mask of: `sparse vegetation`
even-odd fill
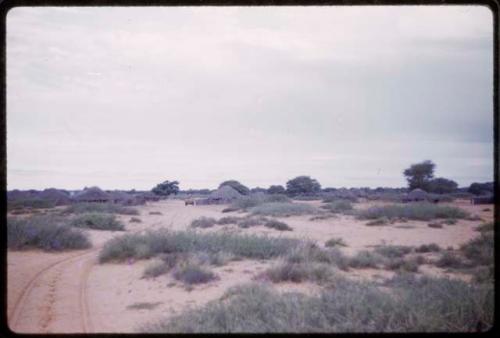
[[[492,222],[487,222],[489,223],[484,223],[480,225],[476,228],[476,231],[483,232],[487,232],[494,231],[494,223]]]
[[[433,228],[443,228],[443,227],[442,223],[438,222],[430,222],[432,223],[428,223],[428,227]]]
[[[384,263],[384,258],[382,255],[365,250],[361,250],[355,255],[349,259],[349,266],[353,268],[377,268]]]
[[[217,220],[213,218],[209,217],[200,217],[200,218],[193,220],[190,225],[193,228],[206,228],[213,227],[216,223],[217,225]]]
[[[415,249],[416,252],[419,253],[437,252],[441,251],[441,249],[438,244],[432,243],[430,244],[424,244],[417,247]]]
[[[344,247],[347,246],[347,245],[342,238],[332,238],[325,242],[325,246],[328,247],[336,247],[340,246]]]
[[[68,214],[73,213],[79,214],[80,213],[111,213],[129,215],[137,215],[140,213],[136,209],[128,207],[123,206],[118,204],[108,203],[79,203],[68,206],[63,212]]]
[[[480,236],[473,239],[461,246],[460,250],[462,251],[465,256],[475,264],[482,265],[493,265],[494,259],[494,237],[493,232],[482,232]]]
[[[442,268],[447,268],[460,269],[466,267],[467,267],[464,263],[463,259],[457,254],[451,251],[444,251],[441,256],[435,263],[436,266]]]
[[[24,199],[8,200],[7,205],[7,209],[9,210],[44,209],[52,208],[56,206],[56,202],[51,200],[42,199],[36,198],[28,198]]]
[[[242,228],[247,228],[255,226],[264,225],[264,223],[268,220],[264,217],[258,217],[246,216],[248,217],[241,218],[238,222],[238,226]]]
[[[321,206],[321,208],[325,209],[333,213],[345,213],[354,209],[350,201],[341,199],[339,199],[331,202],[325,205]]]
[[[162,215],[162,213],[158,211],[153,211],[149,212],[149,215]]]
[[[216,276],[213,272],[202,266],[191,262],[186,263],[188,264],[184,264],[177,266],[173,274],[174,278],[188,285],[206,283],[212,280],[216,279]]]
[[[173,268],[164,261],[162,260],[155,260],[146,267],[143,274],[143,277],[148,278],[153,278],[167,273]]]
[[[220,218],[217,222],[217,224],[222,225],[233,224],[237,224],[240,219],[239,217],[228,216]]]
[[[288,225],[286,223],[275,220],[269,220],[264,223],[264,226],[270,228],[275,229],[279,231],[293,231],[293,228],[292,228]]]
[[[131,217],[129,221],[131,223],[142,223],[141,219],[136,217]]]
[[[381,217],[374,220],[370,221],[365,224],[367,226],[381,226],[386,225],[390,223],[389,219],[386,217]]]
[[[99,213],[87,213],[81,214],[77,216],[71,221],[71,225],[75,227],[82,228],[98,230],[121,231],[126,230],[123,224],[119,222],[113,214]]]
[[[373,207],[358,211],[357,214],[360,219],[379,219],[383,217],[390,219],[404,218],[414,220],[419,220],[426,221],[438,218],[458,219],[468,217],[468,213],[465,211],[459,208],[448,206],[437,205],[426,202],[420,202],[403,205],[390,205]]]
[[[163,303],[161,302],[137,302],[139,303],[134,303],[130,305],[127,306],[127,309],[132,310],[151,310]]]
[[[473,332],[479,322],[483,323],[485,331],[493,325],[493,310],[494,306],[493,287],[489,285],[474,286],[457,280],[408,277],[391,280],[396,297],[379,289],[371,283],[352,281],[336,276],[333,283],[334,287],[325,289],[316,297],[293,292],[278,293],[269,286],[253,283],[232,288],[223,295],[221,300],[212,301],[200,308],[192,309],[171,318],[145,325],[141,330],[152,333],[277,333],[290,332],[307,333],[314,332],[335,333],[358,332]]]
[[[265,276],[275,283],[284,282],[288,281],[298,283],[306,281],[310,281],[318,283],[324,283],[333,280],[334,272],[330,265],[323,263],[310,262],[302,263],[281,262],[274,266],[267,269],[264,273]]]
[[[100,253],[99,259],[101,263],[116,260],[118,261],[134,257],[137,258],[149,258],[162,253],[172,253],[193,252],[202,251],[211,253],[224,252],[230,253],[237,257],[243,257],[255,259],[267,259],[276,257],[286,254],[300,242],[296,239],[272,237],[252,235],[241,235],[221,232],[213,233],[201,233],[194,231],[171,231],[164,229],[153,231],[142,233],[127,234],[112,239],[106,243]]]
[[[409,246],[395,245],[384,245],[386,246],[382,246],[375,248],[375,252],[385,257],[390,258],[399,258],[403,257],[411,252],[413,248]]]
[[[33,216],[33,217],[21,219],[9,217],[7,219],[7,244],[9,249],[19,250],[29,248],[37,248],[49,251],[74,250],[91,248],[91,245],[88,236],[78,229],[73,228],[67,225],[65,219],[53,216]]]
[[[308,214],[312,214],[317,213],[317,209],[310,205],[301,203],[277,202],[273,202],[269,203],[263,204],[250,208],[249,210],[252,214],[259,215],[279,217],[295,216],[299,215]]]

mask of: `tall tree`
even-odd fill
[[[169,181],[167,180],[155,186],[152,190],[153,193],[160,196],[168,196],[172,194],[177,194],[179,190],[179,186],[178,188],[179,182],[177,181]]]
[[[286,184],[286,190],[287,194],[294,196],[294,195],[307,194],[315,193],[321,191],[321,186],[317,180],[313,179],[308,176],[298,176],[293,179],[289,180]]]
[[[412,165],[403,172],[403,173],[407,180],[409,189],[412,190],[418,188],[425,190],[428,190],[430,180],[432,179],[434,174],[435,165],[431,160],[427,160],[422,162]]]

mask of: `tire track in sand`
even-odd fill
[[[43,285],[43,283],[37,283],[47,276],[51,277],[48,284],[48,293],[43,297],[43,303],[40,308],[42,314],[38,321],[40,332],[46,332],[50,323],[56,319],[53,312],[54,304],[56,300],[57,287],[57,283],[61,280],[63,272],[74,263],[80,261],[89,255],[96,253],[101,248],[95,248],[57,261],[38,271],[23,288],[20,295],[15,302],[9,315],[9,322],[11,330],[14,331],[19,326],[19,322],[23,315],[27,307],[27,303],[33,293],[34,289],[37,284]],[[88,332],[91,326],[87,301],[86,296],[86,283],[93,261],[89,260],[85,266],[83,273],[80,279],[77,301],[81,310],[81,326],[84,332]],[[51,272],[55,274],[50,276]]]

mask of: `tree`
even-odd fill
[[[179,182],[177,181],[173,181],[171,182],[167,180],[155,186],[152,190],[153,193],[160,196],[168,196],[171,194],[177,194],[179,191],[179,186],[178,188]]]
[[[220,184],[219,187],[220,188],[227,185],[231,187],[240,193],[244,195],[248,195],[250,192],[249,188],[243,185],[239,182],[235,180],[227,180],[229,181],[225,181]]]
[[[429,182],[433,177],[435,165],[432,161],[428,160],[420,163],[414,164],[404,171],[403,173],[406,178],[408,182],[409,189],[412,190],[418,188],[425,190],[428,190]]]
[[[266,193],[267,191],[267,189],[259,187],[257,187],[250,189],[250,192],[253,193]]]
[[[285,188],[283,186],[279,185],[271,185],[267,190],[268,193],[271,194],[285,194],[286,192]]]
[[[427,191],[433,193],[442,194],[446,193],[450,193],[454,191],[458,188],[458,184],[455,181],[440,177],[441,178],[436,178],[429,181],[428,184]]]
[[[299,176],[295,178],[290,180],[286,184],[286,190],[287,194],[291,195],[310,194],[318,192],[321,190],[321,187],[317,180],[313,179],[308,176]]]
[[[493,193],[493,182],[480,183],[474,182],[469,186],[468,191],[469,192],[473,194],[478,195]]]

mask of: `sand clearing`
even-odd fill
[[[48,253],[37,250],[8,252],[8,317],[10,329],[19,333],[51,333],[134,332],[145,323],[177,314],[190,307],[201,305],[211,300],[218,299],[229,287],[254,280],[272,261],[245,260],[232,262],[213,269],[218,276],[217,280],[188,289],[169,275],[149,279],[141,278],[148,261],[132,261],[122,264],[97,264],[98,248],[112,237],[124,234],[119,232],[88,230],[94,246],[91,250],[57,253]],[[295,229],[290,232],[282,232],[260,226],[244,229],[232,225],[203,229],[199,231],[219,231],[223,229],[244,233],[254,233],[310,239],[322,243],[333,237],[342,238],[348,246],[342,249],[344,253],[350,254],[382,244],[417,245],[435,243],[445,248],[451,246],[456,247],[478,235],[474,229],[481,221],[460,221],[453,225],[446,225],[440,229],[429,228],[426,222],[409,221],[405,223],[370,227],[350,216],[311,221],[311,216],[279,218]],[[131,216],[119,215],[129,233],[161,228],[180,230],[188,228],[191,221],[202,216],[218,218],[234,214],[222,213],[223,205],[184,206],[184,201],[169,200],[151,203],[139,208],[141,223],[129,223]],[[394,272],[382,270],[366,269],[347,272],[354,279],[382,280],[392,276]],[[493,206],[472,205],[460,201],[453,203],[488,221],[493,220]],[[312,283],[283,283],[275,286],[280,290],[313,293],[320,289]],[[451,275],[433,266],[422,265],[421,273],[436,275]],[[374,203],[360,203],[356,207],[368,207]],[[455,276],[466,280],[471,276]],[[151,215],[150,212],[161,212],[161,215]],[[318,201],[308,203],[319,205]],[[236,213],[239,217],[245,214]],[[484,211],[487,206],[490,210]]]

